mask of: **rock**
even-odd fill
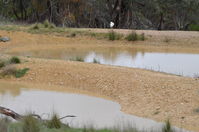
[[[0,37],[0,42],[6,42],[10,41],[10,38],[8,37]]]

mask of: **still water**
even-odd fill
[[[101,64],[105,64],[109,65],[120,66],[138,68],[151,70],[168,73],[172,74],[192,77],[199,76],[199,54],[174,53],[166,51],[164,52],[156,52],[150,51],[150,52],[146,50],[134,48],[118,48],[112,47],[104,48],[100,47],[102,48],[82,48],[84,49],[78,48],[72,48],[54,49],[50,49],[23,51],[12,53],[15,55],[19,55],[33,57],[43,58],[54,59],[71,60],[75,60],[76,58],[80,58],[84,59],[85,62],[92,62],[95,60],[94,59]]]
[[[118,103],[111,101],[95,97],[88,96],[79,94],[75,94],[58,92],[37,90],[29,89],[25,89],[23,85],[10,84],[2,82],[0,82],[0,106],[6,107],[11,109],[21,114],[29,113],[32,112],[41,115],[45,119],[49,119],[52,113],[56,113],[61,116],[72,115],[78,116],[74,118],[68,118],[62,121],[74,127],[89,127],[91,126],[97,128],[107,128],[128,126],[136,127],[140,130],[153,130],[157,131],[162,129],[163,124],[155,121],[126,114],[120,111],[121,107]],[[178,128],[174,128],[179,132],[186,132]]]

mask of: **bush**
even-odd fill
[[[23,132],[39,132],[40,131],[39,124],[37,120],[31,116],[28,116],[24,118],[23,123]]]
[[[199,25],[197,24],[192,24],[189,26],[189,30],[192,31],[199,31]]]
[[[5,62],[0,60],[0,69],[4,67],[5,66]]]
[[[12,57],[10,60],[10,64],[17,64],[21,63],[20,59],[17,57]]]
[[[15,72],[15,77],[18,78],[23,77],[27,72],[28,70],[29,72],[29,68],[23,68],[25,69],[20,69]]]
[[[134,31],[133,31],[128,35],[126,36],[126,40],[131,41],[137,41],[139,39],[137,33]]]
[[[117,33],[113,31],[112,31],[108,33],[108,36],[109,40],[113,40],[112,41],[116,40],[120,40],[122,37],[122,35]]]
[[[17,70],[16,67],[12,66],[13,65],[9,65],[3,68],[2,69],[1,73],[0,74],[2,76],[4,76],[15,75]]]
[[[52,23],[51,23],[47,20],[46,20],[43,22],[44,28],[55,28],[56,26]]]
[[[57,114],[53,115],[52,119],[47,122],[47,127],[50,128],[54,128],[58,129],[61,128],[61,124],[62,124],[57,115],[55,115]]]

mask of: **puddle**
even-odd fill
[[[44,49],[40,50],[22,51],[13,53],[14,55],[18,55],[34,57],[52,59],[73,60],[75,60],[75,58],[79,57],[83,58],[85,62],[93,62],[94,59],[98,61],[101,64],[105,64],[117,66],[121,66],[137,68],[146,69],[151,70],[179,75],[192,77],[199,76],[199,69],[198,71],[199,63],[199,54],[195,54],[175,53],[170,53],[167,51],[159,53],[160,52],[149,52],[143,49],[129,48],[128,49],[122,48],[108,47],[110,48],[93,48],[87,49],[83,48],[83,49],[74,48],[50,49],[46,50]]]
[[[151,130],[160,131],[162,128],[162,123],[155,122],[155,121],[126,114],[120,111],[121,107],[118,103],[103,99],[84,95],[76,94],[63,93],[59,92],[45,91],[26,89],[22,86],[18,86],[17,90],[19,91],[18,94],[13,95],[12,92],[16,88],[9,88],[15,85],[13,84],[11,85],[0,82],[0,106],[7,107],[19,113],[23,113],[32,112],[42,115],[42,118],[49,118],[51,113],[55,112],[61,116],[70,115],[74,115],[78,117],[73,118],[69,118],[62,121],[67,123],[71,126],[75,127],[79,127],[92,126],[96,128],[108,128],[112,127],[121,126],[126,123],[130,125],[139,129],[140,130],[144,130],[148,131]],[[185,130],[180,130],[182,129],[174,128],[178,131],[175,132],[185,132]],[[5,92],[1,92],[2,91],[3,88]]]

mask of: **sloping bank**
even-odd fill
[[[138,69],[134,69],[122,67],[107,66],[105,65],[66,61],[56,60],[34,59],[29,58],[26,63],[20,65],[19,67],[29,67],[30,69],[27,75],[22,78],[18,79],[14,78],[6,80],[19,81],[30,83],[53,85],[61,86],[64,88],[68,88],[68,87],[81,90],[86,91],[92,92],[94,96],[97,94],[107,96],[121,104],[122,110],[127,113],[142,117],[153,119],[159,121],[164,121],[169,118],[173,125],[184,128],[188,130],[199,131],[199,114],[195,111],[199,106],[199,95],[198,91],[199,81],[195,79],[191,78],[182,77],[161,73]]]

